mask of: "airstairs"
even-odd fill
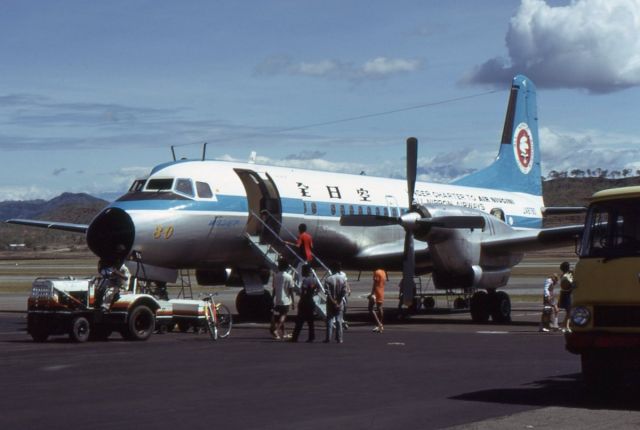
[[[269,268],[273,271],[277,270],[279,258],[283,258],[287,261],[291,261],[292,256],[297,266],[305,262],[298,253],[296,248],[289,245],[286,240],[273,230],[265,220],[252,211],[251,216],[258,220],[262,226],[262,233],[258,235],[252,235],[246,231],[245,236],[255,253],[261,257]],[[321,279],[314,268],[310,269],[312,274],[320,288],[320,293],[313,298],[316,303],[316,308],[323,318],[326,317],[326,292],[324,288],[324,277],[330,274],[330,270],[316,255],[312,253],[313,259],[313,263],[324,269],[325,274]],[[280,227],[280,231],[285,233],[292,241],[298,238],[267,211],[262,211],[263,215],[265,214]],[[299,285],[300,281],[299,276],[299,272],[289,263],[289,272],[293,275],[295,284]]]

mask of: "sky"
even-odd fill
[[[171,160],[172,144],[178,157],[201,158],[203,142],[207,142],[207,158],[247,161],[254,150],[260,163],[390,177],[405,177],[405,138],[419,138],[419,179],[444,183],[489,164],[497,154],[512,76],[525,73],[538,86],[538,108],[543,171],[581,169],[640,170],[640,122],[637,118],[640,87],[640,0],[391,0],[181,0],[111,0],[103,3],[80,0],[3,0],[0,4],[0,201],[51,198],[63,192],[85,192],[100,196],[120,194],[155,165]]]

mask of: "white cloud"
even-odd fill
[[[293,75],[354,81],[366,79],[377,79],[384,78],[399,74],[417,71],[423,63],[419,60],[413,59],[378,57],[366,61],[361,64],[356,64],[326,59],[313,62],[297,62],[286,56],[279,55],[267,58],[254,69],[256,73],[262,75]]]
[[[540,128],[540,137],[542,157],[542,171],[545,176],[550,170],[563,171],[570,171],[574,169],[593,169],[600,168],[610,170],[621,170],[627,168],[634,171],[638,169],[640,164],[636,160],[640,160],[640,142],[637,137],[589,130],[581,132],[558,131],[544,127]]]
[[[16,201],[40,199],[48,200],[60,194],[61,193],[50,189],[44,189],[35,185],[23,185],[21,186],[0,186],[0,201]]]
[[[522,73],[533,79],[539,87],[583,88],[591,92],[604,93],[640,85],[640,0],[574,0],[569,5],[552,7],[543,0],[523,0],[516,14],[512,17],[506,37],[508,58],[494,57],[479,66],[464,79],[468,82],[497,84],[501,85],[515,74]]]
[[[365,75],[388,75],[396,73],[409,72],[415,71],[420,67],[420,62],[416,60],[396,59],[389,59],[385,57],[378,57],[363,64],[362,70]]]

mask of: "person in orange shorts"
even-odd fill
[[[372,290],[368,297],[369,301],[369,311],[377,325],[372,331],[380,333],[383,332],[383,312],[384,292],[384,288],[387,276],[385,271],[382,269],[376,269],[373,274],[373,283]]]

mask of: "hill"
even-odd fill
[[[10,201],[0,202],[0,220],[5,220],[11,218],[18,218],[37,219],[84,224],[88,224],[109,202],[84,194],[63,193],[59,196],[47,201],[43,200],[19,201]],[[52,248],[67,248],[82,249],[86,248],[84,235],[1,223],[0,228],[0,249],[7,249],[10,243],[24,243],[29,250],[46,250]]]

